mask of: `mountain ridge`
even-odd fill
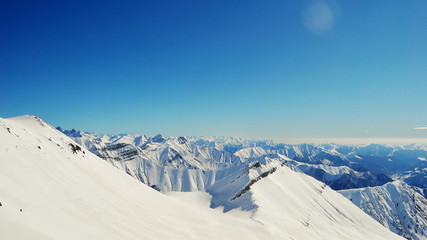
[[[328,190],[324,197],[325,201],[318,201],[318,207],[312,207],[318,197],[318,187],[323,184],[304,174],[295,172],[285,166],[251,185],[250,190],[259,208],[247,212],[236,209],[223,213],[217,209],[199,207],[201,201],[207,197],[198,193],[187,193],[184,201],[170,195],[164,195],[140,183],[120,169],[115,168],[60,132],[32,117],[25,117],[15,119],[0,119],[0,165],[0,180],[2,184],[1,192],[0,223],[9,227],[0,232],[0,237],[7,239],[19,239],[23,238],[42,239],[138,239],[177,239],[233,239],[237,238],[252,239],[266,238],[271,239],[343,239],[343,235],[348,239],[402,239],[376,222],[342,196],[332,190]],[[297,189],[306,189],[293,197],[287,194],[295,190],[286,189],[290,186]],[[289,212],[290,206],[295,205],[306,210]],[[302,221],[310,216],[310,226],[305,225]],[[274,202],[276,193],[282,196],[280,202]],[[273,210],[278,210],[282,213],[278,215]],[[292,224],[280,224],[287,221]],[[285,184],[292,180],[292,185]]]
[[[271,141],[254,141],[222,137],[216,142],[215,137],[210,138],[184,137],[170,137],[139,135],[108,135],[115,140],[111,141],[104,137],[104,144],[114,146],[119,145],[124,148],[136,148],[136,154],[140,151],[142,155],[135,154],[133,159],[124,158],[120,159],[120,154],[116,153],[114,161],[103,155],[101,150],[99,155],[114,165],[124,165],[124,171],[157,190],[162,192],[177,191],[208,191],[214,196],[211,206],[223,206],[226,212],[240,205],[231,199],[241,192],[243,196],[246,188],[250,186],[250,180],[225,201],[215,199],[215,185],[239,171],[259,162],[274,160],[282,163],[293,170],[307,174],[326,184],[335,190],[356,189],[366,187],[378,187],[398,179],[410,183],[415,186],[424,186],[424,172],[420,170],[396,172],[389,170],[398,166],[407,169],[407,165],[398,165],[406,160],[405,154],[409,152],[409,157],[413,160],[415,168],[423,167],[425,150],[422,145],[393,146],[378,144],[356,145],[322,144],[301,144],[295,145],[275,143]],[[392,230],[406,237],[423,239],[427,227],[423,223],[419,226],[422,232],[409,235],[405,234],[407,226]],[[378,167],[369,162],[378,160],[381,165],[385,162],[391,166],[378,173]],[[245,204],[241,203],[247,209],[254,209],[256,204],[246,200]],[[401,216],[416,221],[415,215],[408,212]],[[226,156],[230,161],[224,165],[218,156]],[[140,147],[131,140],[139,137],[147,142],[139,141]],[[167,149],[167,154],[159,154],[159,149]],[[155,141],[149,139],[153,137],[160,139]],[[414,205],[414,203],[407,200],[407,204]],[[82,138],[72,138],[78,141]],[[421,188],[420,192],[426,191]],[[199,159],[200,155],[205,157]],[[209,154],[215,152],[219,154]],[[404,159],[399,159],[402,155]]]

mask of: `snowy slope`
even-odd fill
[[[201,146],[189,143],[185,137],[170,137],[165,139],[160,135],[153,136],[139,135],[101,135],[93,134],[72,130],[70,131],[58,129],[80,144],[83,145],[93,153],[106,160],[116,167],[124,171],[144,183],[160,191],[166,192],[171,191],[203,191],[219,179],[230,173],[235,166],[241,164],[240,158],[229,152],[219,150],[214,147]]]
[[[359,213],[359,209],[342,196],[322,183],[302,173],[293,171],[281,162],[274,159],[267,158],[262,161],[255,162],[246,168],[218,182],[207,190],[213,195],[211,207],[224,206],[225,211],[231,210],[240,207],[247,210],[256,209],[252,219],[268,226],[274,232],[282,234],[282,239],[329,239],[333,236],[339,239],[387,239],[395,236],[376,234],[366,237],[367,232],[373,232],[380,226],[370,218],[362,217]]]
[[[295,145],[279,144],[269,141],[250,141],[236,138],[176,137],[163,138],[160,134],[152,137],[141,135],[109,135],[95,138],[91,135],[73,130],[65,133],[77,141],[92,138],[89,145],[105,144],[103,148],[99,146],[95,153],[144,183],[162,192],[175,191],[201,191],[210,190],[212,185],[251,165],[253,162],[267,158],[285,161],[285,165],[309,175],[337,190],[375,186],[379,186],[392,181],[390,177],[384,174],[394,172],[393,178],[402,180],[414,186],[422,187],[426,191],[426,149],[424,145],[390,146],[377,144],[363,145],[311,144],[301,144]],[[401,225],[398,218],[392,218],[393,223],[384,225],[393,229],[393,225]],[[421,222],[418,235],[427,235],[427,230]],[[408,202],[408,209],[417,207],[414,202]],[[364,166],[381,172],[377,173],[367,170]],[[394,231],[406,237],[405,231]],[[244,208],[250,206],[252,202],[245,202]],[[369,212],[375,219],[375,212]],[[238,206],[237,201],[232,201],[233,204]],[[406,171],[411,164],[413,168]],[[418,206],[423,209],[425,204]],[[134,141],[138,138],[144,141]],[[404,170],[399,173],[398,169]],[[226,203],[225,208],[229,207]]]
[[[0,224],[3,228],[0,232],[0,239],[401,239],[381,226],[339,194],[327,188],[320,194],[323,184],[303,174],[294,172],[285,166],[279,166],[275,172],[251,185],[249,192],[256,207],[247,213],[234,209],[224,214],[220,209],[210,209],[208,205],[209,197],[202,193],[187,193],[164,195],[140,183],[96,156],[88,152],[61,133],[33,115],[9,119],[0,119],[0,184]]]
[[[275,237],[259,224],[251,220],[244,213],[224,214],[220,211],[210,209],[208,202],[209,198],[205,195],[190,197],[187,202],[164,195],[142,184],[90,153],[77,150],[74,154],[70,144],[74,144],[68,138],[39,119],[29,116],[0,120],[0,203],[0,224],[3,228],[0,232],[0,239],[204,239],[233,239],[240,237],[251,239],[259,239],[265,236],[274,239]]]
[[[339,191],[342,194],[382,224],[394,232],[408,239],[412,239],[416,240],[423,239],[427,239],[427,200],[418,192],[416,188],[410,186],[400,181],[397,181],[381,186]]]
[[[202,191],[230,173],[235,169],[247,164],[260,157],[293,158],[299,169],[337,190],[351,188],[381,185],[393,180],[382,174],[374,174],[360,167],[355,168],[344,155],[337,152],[334,145],[323,146],[303,144],[293,146],[289,145],[275,145],[271,142],[265,141],[252,142],[231,138],[195,138],[173,137],[165,138],[160,135],[153,136],[139,135],[99,135],[86,133],[73,130],[69,131],[60,129],[75,141],[85,146],[92,152],[146,184],[160,191],[166,192],[171,191]],[[223,150],[237,147],[241,148],[233,152]],[[257,147],[248,147],[252,144]]]

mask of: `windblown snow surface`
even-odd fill
[[[210,191],[215,201],[211,201],[211,195],[202,192],[162,194],[143,184],[88,151],[37,117],[31,115],[7,119],[0,119],[0,239],[262,239],[402,239],[379,224],[344,197],[318,181],[301,173],[295,172],[278,162],[271,162],[238,171],[212,186]],[[242,206],[230,204],[237,200],[241,202]],[[213,209],[208,206],[215,204],[217,208]]]

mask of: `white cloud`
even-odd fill
[[[419,125],[415,127],[412,129],[419,130],[427,130],[427,125]]]

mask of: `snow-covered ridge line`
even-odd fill
[[[238,198],[242,195],[249,191],[251,186],[263,178],[267,177],[269,174],[274,173],[277,169],[278,168],[273,168],[269,170],[265,172],[264,172],[257,177],[258,178],[253,179],[239,192],[232,198],[231,197],[231,201],[232,201]]]
[[[233,195],[226,195],[226,202],[222,193],[217,197],[215,189],[219,188],[221,193],[225,190],[218,187],[219,183],[252,164],[267,159],[274,159],[285,164],[292,169],[309,175],[325,183],[333,189],[338,190],[365,187],[379,186],[392,181],[391,175],[394,179],[400,179],[417,186],[427,186],[426,171],[416,170],[406,170],[411,168],[420,169],[427,154],[424,147],[420,145],[392,146],[377,144],[363,145],[359,144],[351,145],[329,144],[301,144],[293,145],[276,143],[272,141],[251,141],[237,138],[215,137],[210,138],[190,137],[164,137],[160,135],[151,136],[143,135],[93,135],[76,131],[71,131],[70,135],[74,140],[87,146],[95,153],[119,168],[155,189],[163,192],[174,191],[208,191],[214,196],[211,205],[213,207],[223,206],[226,211],[237,208],[249,210],[258,208],[251,199],[252,195],[249,191],[253,184],[249,183],[255,179],[249,180],[233,190]],[[405,168],[405,172],[398,172]],[[401,235],[402,231],[395,231]]]
[[[171,138],[163,138],[160,134],[153,137],[142,135],[99,136],[75,131],[63,131],[70,134],[71,139],[84,145],[94,153],[110,162],[117,167],[122,169],[139,180],[161,191],[185,191],[204,190],[218,180],[217,173],[229,168],[247,164],[258,158],[268,157],[273,158],[291,158],[299,162],[306,163],[306,166],[299,165],[300,171],[304,167],[304,172],[330,184],[335,189],[343,189],[351,187],[359,187],[381,185],[392,179],[371,173],[367,169],[359,168],[354,168],[355,164],[344,154],[339,153],[334,149],[326,149],[306,144],[298,146],[281,145],[274,147],[269,146],[242,148],[232,152],[224,150],[228,147],[220,147],[217,143],[214,147],[204,144],[198,145],[195,139],[187,139],[183,137]],[[361,178],[354,181],[347,181],[351,177]],[[345,171],[338,172],[333,169],[348,169]],[[330,166],[327,170],[323,166]]]
[[[380,225],[333,190],[324,191],[320,200],[318,192],[323,184],[308,176],[295,172],[284,166],[253,184],[247,192],[232,202],[251,197],[258,207],[248,212],[242,212],[236,208],[224,214],[216,209],[211,209],[205,204],[209,197],[200,193],[193,193],[164,195],[142,184],[98,157],[89,152],[83,153],[83,148],[48,125],[42,125],[34,118],[21,117],[14,119],[0,119],[0,181],[2,185],[0,192],[0,224],[5,227],[0,232],[0,239],[195,239],[336,239],[402,239]],[[237,187],[274,166],[274,160],[254,164],[254,168],[234,182]],[[310,227],[302,223],[310,218]],[[222,186],[219,180],[214,186]],[[78,151],[76,146],[81,147],[82,151]],[[234,187],[232,192],[240,190]],[[318,208],[313,202],[318,202]]]

